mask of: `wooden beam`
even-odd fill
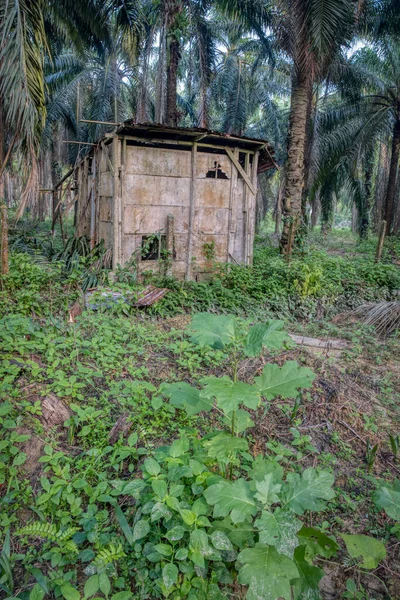
[[[243,260],[244,264],[248,264],[249,244],[249,220],[251,208],[251,189],[245,185],[243,191],[243,213],[244,227],[243,250]],[[249,168],[249,157],[250,156],[246,155],[245,160],[245,166],[244,170],[246,174],[248,174]]]
[[[102,121],[94,120],[80,119],[80,122],[86,123],[97,124],[112,126],[117,126],[121,123]]]
[[[193,143],[191,155],[191,177],[190,186],[189,209],[188,243],[187,252],[187,258],[185,278],[187,280],[192,280],[192,251],[195,213],[196,199],[196,178],[197,156],[197,143]]]
[[[255,152],[253,159],[251,178],[256,192],[253,196],[249,194],[248,211],[248,237],[247,254],[246,261],[249,265],[253,264],[254,234],[255,236],[255,214],[256,210],[257,190],[257,176],[258,166],[259,152]]]
[[[114,271],[120,262],[120,244],[119,233],[120,229],[119,225],[120,217],[120,202],[121,198],[120,181],[120,141],[117,135],[115,135],[113,141],[113,161],[112,159],[113,167],[113,256],[112,267]]]
[[[159,138],[145,138],[137,136],[127,135],[121,135],[122,138],[126,138],[128,140],[135,141],[145,145],[148,144],[173,145],[180,146],[192,147],[193,142],[189,141],[177,140],[167,140]],[[221,151],[221,153],[226,150],[226,146],[222,143],[219,145],[199,142],[198,147],[204,148],[217,149]],[[245,149],[240,149],[240,152],[252,154],[255,152],[253,150]]]
[[[96,143],[82,142],[80,141],[64,140],[63,143],[72,144],[85,145],[94,146],[98,145]]]
[[[239,160],[236,157],[230,148],[226,147],[224,149],[226,153],[233,163],[239,172],[249,188],[254,195],[256,194],[256,190],[253,185],[249,177],[245,171],[240,164]]]
[[[238,172],[234,164],[231,162],[230,192],[229,202],[228,225],[227,255],[227,262],[229,262],[229,258],[232,257],[232,253],[235,249],[232,247],[232,239],[235,239],[234,235],[237,229],[237,178]],[[235,156],[238,157],[239,150],[235,147],[234,152]]]

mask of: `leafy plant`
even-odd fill
[[[397,458],[398,452],[400,448],[400,434],[394,435],[389,434],[389,441],[391,449],[395,458]]]
[[[375,462],[376,458],[376,456],[379,446],[378,444],[372,445],[369,439],[367,439],[366,446],[366,459],[368,467],[368,472],[370,473],[371,472]]]

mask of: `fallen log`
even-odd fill
[[[324,349],[345,349],[349,347],[349,343],[345,340],[312,338],[309,337],[301,336],[289,333],[290,338],[297,344],[312,347]]]

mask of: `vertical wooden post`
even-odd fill
[[[229,204],[228,227],[227,254],[226,262],[230,262],[230,255],[233,255],[234,249],[232,242],[234,240],[234,236],[231,235],[237,231],[237,186],[238,172],[233,162],[230,160],[231,168],[231,172],[230,193]],[[234,148],[233,152],[235,157],[238,159],[239,152],[238,148]]]
[[[249,214],[250,196],[251,192],[246,184],[244,184],[243,214],[244,224],[243,254],[242,260],[246,265],[248,261],[249,243]],[[245,160],[244,171],[249,175],[249,153],[245,153]]]
[[[120,213],[121,205],[120,170],[120,141],[118,135],[115,134],[113,140],[113,154],[112,163],[114,172],[113,175],[113,256],[112,267],[114,271],[120,262],[120,244],[121,242],[119,233],[120,231]]]
[[[90,198],[91,209],[90,212],[90,248],[93,249],[95,242],[95,192],[96,170],[96,157],[95,153],[93,154],[92,163],[91,183]]]
[[[123,226],[124,215],[126,200],[126,163],[127,141],[125,136],[122,141],[121,158],[121,171],[120,182],[121,192],[119,214],[119,254],[121,265],[124,261],[124,246],[123,239],[124,241]]]
[[[259,153],[260,152],[256,151],[253,156],[252,170],[251,175],[252,182],[254,187],[256,191],[256,194],[252,194],[248,189],[249,200],[248,207],[248,244],[246,260],[246,264],[252,265],[253,261],[254,238],[255,232],[255,216],[256,208],[257,186],[257,179],[258,163]]]
[[[4,181],[2,175],[0,178],[0,199],[1,207],[0,205],[1,215],[1,275],[5,275],[9,272],[8,249],[8,220],[7,207],[5,203],[4,194]]]
[[[377,248],[376,250],[375,261],[378,262],[381,260],[386,232],[387,223],[386,219],[381,222],[381,225],[378,242]]]
[[[169,277],[172,273],[172,265],[174,250],[174,216],[171,214],[167,215],[166,239],[167,262],[168,266],[166,273]]]
[[[195,218],[196,196],[196,177],[197,155],[197,143],[193,143],[191,154],[191,178],[190,187],[189,210],[188,244],[187,253],[187,259],[185,279],[188,280],[192,280],[192,254],[194,222]]]

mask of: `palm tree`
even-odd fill
[[[326,200],[326,189],[347,187],[356,203],[360,214],[360,234],[365,235],[368,224],[368,216],[371,200],[371,184],[374,152],[380,142],[387,139],[391,151],[386,190],[383,206],[383,217],[387,223],[387,230],[389,234],[394,232],[396,190],[398,179],[398,167],[400,152],[400,46],[397,40],[386,37],[378,43],[370,44],[356,52],[346,64],[346,74],[341,83],[341,93],[348,100],[327,113],[322,119],[321,126],[323,130],[319,161],[319,167],[314,190],[320,188]]]

